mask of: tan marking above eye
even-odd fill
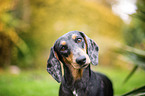
[[[75,34],[73,34],[72,37],[72,39],[76,39],[77,35]]]
[[[66,45],[66,41],[61,41],[61,45]]]

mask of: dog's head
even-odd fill
[[[47,70],[53,77],[57,82],[61,82],[62,76],[60,60],[62,63],[69,64],[67,65],[71,66],[76,69],[80,69],[85,68],[91,63],[94,65],[97,65],[98,63],[98,47],[96,43],[91,39],[86,36],[83,32],[76,31],[72,31],[62,36],[58,39],[56,41],[54,45],[51,49],[51,52],[49,58],[47,62]]]

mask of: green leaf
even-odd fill
[[[134,67],[127,77],[125,78],[124,83],[126,83],[133,74],[134,74],[138,67],[136,64]]]
[[[138,88],[127,93],[121,96],[145,96],[145,85],[143,86]]]

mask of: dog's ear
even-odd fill
[[[97,65],[98,63],[98,53],[99,49],[96,43],[82,32],[79,33],[83,36],[83,37],[85,41],[86,45],[87,53],[93,65]]]
[[[47,70],[49,73],[50,74],[51,74],[54,79],[59,83],[61,82],[62,78],[62,76],[61,65],[56,52],[55,52],[53,47],[52,46],[49,58],[47,62]]]

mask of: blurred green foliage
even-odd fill
[[[137,4],[137,8],[136,13],[135,13],[131,15],[132,19],[130,24],[127,26],[126,25],[126,29],[124,31],[124,37],[125,43],[129,46],[143,50],[145,50],[145,26],[144,28],[145,24],[145,7],[144,9],[145,5],[145,1],[143,0],[138,0],[136,6]]]
[[[126,29],[124,31],[124,38],[126,45],[127,46],[123,47],[123,51],[121,48],[121,50],[126,60],[132,62],[130,63],[134,64],[134,68],[133,69],[126,79],[125,81],[127,81],[131,76],[137,69],[139,67],[143,69],[144,71],[145,69],[145,26],[144,28],[145,24],[145,10],[144,5],[145,7],[145,1],[143,0],[138,0],[137,3],[137,12],[132,15],[132,19],[131,23],[127,26],[126,25]]]
[[[145,7],[144,9],[145,5],[145,1],[143,0],[138,0],[137,3],[137,12],[132,15],[132,20],[130,24],[125,27],[124,33],[124,37],[125,45],[121,48],[120,49],[120,53],[123,54],[123,60],[128,61],[133,64],[134,68],[130,71],[129,75],[125,78],[124,82],[126,83],[136,71],[139,68],[143,69],[145,72]],[[144,84],[143,82],[141,87],[137,89],[127,93],[122,96],[133,96],[131,95],[136,96],[142,96],[144,95],[145,87],[145,82]],[[142,74],[144,74],[143,72]]]
[[[100,54],[106,58],[106,61],[100,59],[101,64],[111,64],[112,62],[109,56],[110,53],[106,53],[112,46],[115,40],[121,40],[121,28],[123,23],[121,19],[113,14],[111,10],[111,4],[105,0],[100,1],[68,0],[67,2],[64,0],[30,0],[0,0],[0,57],[0,67],[6,67],[10,65],[16,65],[20,67],[27,68],[37,67],[44,66],[46,67],[46,62],[49,52],[50,48],[58,37],[69,31],[78,30],[83,31],[90,37],[96,41],[101,48]],[[111,0],[109,1],[111,2],[115,0]]]
[[[28,56],[30,51],[29,47],[26,42],[21,35],[24,31],[27,31],[26,23],[24,22],[23,18],[19,18],[22,17],[16,14],[18,11],[16,9],[18,1],[16,0],[15,2],[10,0],[4,0],[6,1],[1,0],[0,3],[0,67],[6,67],[10,65],[17,65],[24,66],[24,62],[27,66],[28,65],[30,64],[25,62],[26,61],[29,59],[26,59],[26,55]]]

